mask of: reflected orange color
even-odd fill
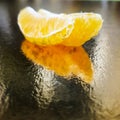
[[[43,46],[39,46],[29,42],[30,41],[24,40],[26,41],[23,41],[21,48],[23,52],[26,56],[28,58],[34,62],[50,70],[52,70],[57,74],[61,76],[69,77],[72,76],[80,77],[83,80],[88,83],[92,80],[93,74],[92,65],[87,53],[85,51],[82,47],[83,46],[75,47],[68,47],[61,45]]]

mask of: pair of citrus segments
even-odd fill
[[[67,77],[74,76],[80,77],[83,80],[88,83],[92,80],[93,75],[93,71],[92,64],[87,54],[81,45],[82,45],[91,38],[97,35],[99,31],[101,28],[103,21],[100,15],[99,14],[91,13],[83,13],[61,14],[56,14],[43,9],[41,9],[37,12],[33,9],[31,7],[27,7],[20,11],[20,12],[18,16],[18,24],[26,40],[23,42],[21,48],[23,52],[26,56],[28,58],[34,62],[48,69],[53,70],[56,74]]]

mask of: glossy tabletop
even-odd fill
[[[12,0],[10,1],[6,0],[4,1],[0,1],[0,120],[120,120],[120,2],[109,2],[105,1],[97,2],[83,2],[70,0],[24,0]],[[30,6],[37,10],[40,8],[43,8],[53,12],[61,13],[86,12],[95,12],[101,14],[104,20],[103,26],[98,36],[97,36],[86,43],[83,46],[89,55],[93,63],[94,71],[94,79],[90,84],[80,81],[75,78],[67,80],[40,66],[35,64],[26,58],[23,54],[21,50],[21,44],[24,39],[23,35],[21,33],[17,24],[17,17],[20,10],[26,6]]]

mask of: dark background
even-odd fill
[[[104,1],[94,2],[90,2],[62,0],[10,0],[2,0],[0,3],[0,120],[120,120],[120,76],[119,78],[120,70],[120,2],[110,2]],[[24,38],[19,29],[17,23],[17,17],[20,10],[26,6],[30,6],[37,10],[43,8],[49,10],[53,12],[61,13],[84,12],[93,12],[100,13],[104,19],[104,23],[101,31],[99,35],[83,45],[92,60],[95,72],[94,73],[94,78],[93,82],[89,85],[75,78],[71,79],[69,81],[33,63],[27,59],[22,53],[20,47],[22,42]]]

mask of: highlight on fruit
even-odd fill
[[[93,80],[93,70],[92,63],[88,55],[83,48],[82,45],[87,41],[98,34],[102,26],[103,21],[101,16],[100,14],[92,13],[79,13],[65,14],[63,13],[59,14],[53,13],[43,9],[39,9],[37,13],[33,8],[29,7],[25,7],[27,8],[22,9],[19,14],[18,17],[18,23],[19,27],[25,38],[21,46],[21,48],[23,52],[26,57],[39,65],[41,65],[46,68],[50,70],[52,70],[58,75],[67,77],[74,76],[79,77],[84,81],[88,83]]]

